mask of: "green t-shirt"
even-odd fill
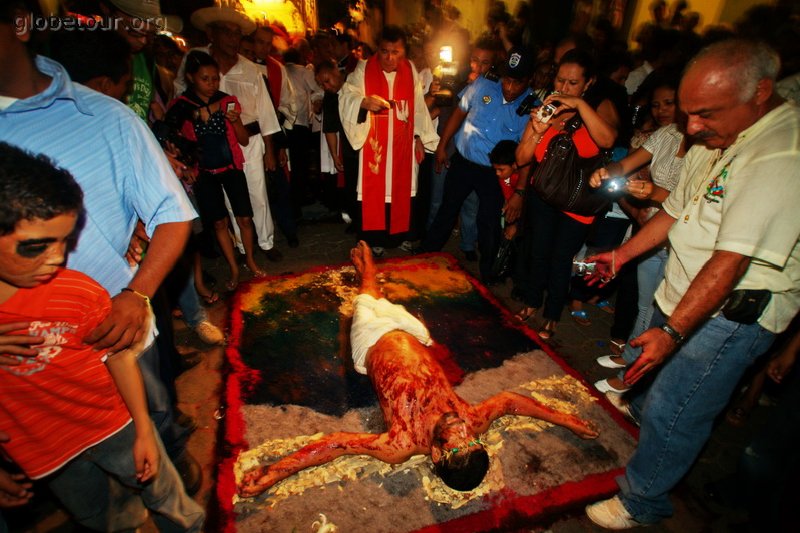
[[[145,54],[141,52],[133,55],[132,71],[133,83],[132,90],[128,98],[128,106],[146,122],[150,109],[150,104],[153,98],[154,90],[153,79]]]

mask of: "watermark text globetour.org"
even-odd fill
[[[21,34],[27,31],[98,31],[124,29],[129,29],[143,32],[147,30],[148,26],[164,27],[166,23],[165,17],[158,17],[145,19],[135,18],[109,17],[97,19],[86,17],[79,19],[74,17],[40,16],[29,15],[22,17],[15,17],[14,24],[17,34]]]

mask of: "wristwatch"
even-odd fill
[[[685,337],[667,323],[665,323],[660,326],[660,329],[669,335],[673,340],[678,347],[685,341]]]

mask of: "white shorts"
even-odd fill
[[[391,331],[398,330],[411,334],[425,346],[430,346],[433,342],[427,329],[421,321],[406,311],[405,307],[390,302],[384,298],[376,299],[372,296],[367,294],[359,294],[354,301],[354,311],[351,332],[351,346],[355,370],[362,374],[367,374],[366,367],[366,359],[368,350],[385,334]]]

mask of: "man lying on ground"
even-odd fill
[[[370,248],[363,240],[351,252],[351,259],[361,279],[360,294],[355,298],[351,340],[355,370],[369,376],[378,395],[380,405],[388,430],[380,434],[339,432],[330,434],[269,465],[261,466],[246,473],[239,488],[240,495],[247,497],[258,495],[276,483],[306,468],[323,464],[343,455],[368,455],[392,464],[400,464],[414,455],[430,454],[436,473],[451,488],[462,491],[472,490],[480,484],[488,470],[489,458],[479,437],[495,419],[507,414],[531,416],[569,429],[582,438],[596,438],[599,434],[588,421],[548,408],[531,398],[510,392],[502,392],[474,406],[458,396],[429,348],[433,343],[425,326],[401,306],[384,299],[376,277],[376,269]]]

